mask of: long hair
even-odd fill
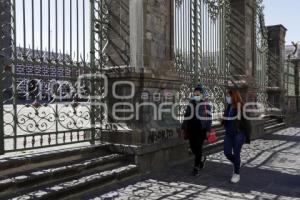
[[[232,99],[232,105],[234,108],[238,108],[238,106],[241,108],[243,108],[244,104],[244,102],[239,91],[237,90],[230,90],[229,93]]]

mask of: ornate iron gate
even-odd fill
[[[294,50],[288,54],[286,59],[287,59],[284,66],[284,78],[285,102],[285,106],[284,111],[288,113],[295,113],[299,111],[299,83],[300,83],[299,78],[299,71],[296,65],[297,63],[298,44],[296,43],[292,43],[294,48]]]
[[[256,63],[255,74],[257,93],[257,102],[261,103],[266,108],[271,107],[273,107],[269,105],[267,91],[269,80],[268,72],[269,67],[268,58],[269,54],[268,41],[268,36],[267,29],[265,25],[265,21],[263,11],[262,1],[258,0],[256,3],[256,8],[257,12],[256,17]]]
[[[108,63],[115,63],[107,53],[108,48],[119,51],[118,47],[111,42],[108,32],[112,31],[113,11],[109,10],[108,1],[102,0],[10,0],[0,0],[1,25],[0,30],[1,91],[0,99],[1,105],[1,124],[0,153],[21,150],[47,147],[88,141],[94,144],[97,134],[104,130],[105,108],[103,102],[104,84],[105,80],[102,74]],[[123,63],[128,63],[128,57],[123,56]],[[126,9],[126,5],[121,6]]]
[[[229,42],[228,38],[229,34],[229,28],[230,8],[229,1],[205,0],[175,0],[174,11],[175,15],[174,20],[175,56],[176,66],[177,70],[185,81],[181,91],[181,101],[186,102],[190,95],[194,86],[200,83],[204,85],[208,93],[209,98],[213,105],[214,118],[221,116],[224,109],[224,104],[227,86],[228,86],[229,63],[228,56]]]

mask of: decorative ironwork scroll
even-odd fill
[[[269,82],[269,76],[271,75],[269,72],[269,64],[268,62],[269,58],[269,54],[268,49],[269,51],[268,42],[268,36],[267,29],[265,25],[264,12],[263,0],[260,0],[256,1],[256,56],[256,72],[255,74],[257,90],[257,102],[263,104],[265,108],[271,107],[270,106],[268,100],[268,95],[267,91]]]
[[[209,100],[213,103],[213,111],[216,117],[220,116],[224,109],[224,103],[228,81],[229,66],[228,55],[229,41],[228,43],[229,29],[230,8],[229,1],[201,0],[182,0],[180,1],[175,1],[174,12],[174,21],[175,55],[176,69],[185,81],[180,92],[182,102],[186,102],[190,96],[193,88],[198,84],[203,84],[207,91]]]
[[[120,43],[127,42],[125,51],[129,51],[128,41],[129,35],[128,27],[124,25],[129,23],[115,19],[115,13],[110,8],[110,3],[117,5],[116,1],[98,0],[29,0],[23,1],[9,0],[0,0],[0,29],[1,93],[0,97],[1,107],[0,111],[4,113],[1,119],[1,132],[4,132],[3,145],[0,141],[0,153],[28,149],[41,148],[83,142],[94,142],[97,133],[106,127],[105,120],[106,116],[103,97],[104,89],[102,74],[113,65],[128,65],[129,60],[128,53],[116,46],[116,41],[112,41],[113,35],[120,34],[112,28],[121,27],[124,33],[121,38]],[[129,3],[124,0],[117,2],[125,16],[129,16]],[[113,56],[113,52],[117,52],[117,56]]]

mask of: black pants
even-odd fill
[[[190,147],[195,157],[194,166],[196,167],[200,167],[201,159],[202,159],[203,149],[203,144],[205,139],[204,138],[200,133],[197,133],[197,135],[193,135],[190,139],[189,141]]]

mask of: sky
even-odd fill
[[[87,0],[42,0],[16,0],[16,36],[17,46],[24,47],[32,49],[33,45],[35,50],[39,50],[42,48],[45,52],[49,50],[55,53],[57,48],[58,53],[63,53],[63,48],[66,54],[71,55],[72,59],[83,58],[87,60],[89,56],[90,36],[90,22],[89,1]],[[65,8],[65,14],[63,11],[63,1]],[[64,22],[66,26],[62,26]],[[56,8],[56,1],[57,3],[57,11]],[[57,24],[56,21],[56,15],[57,17]],[[40,7],[42,7],[42,13]],[[25,28],[25,34],[23,33]],[[32,37],[34,34],[34,40]]]
[[[291,41],[298,42],[300,42],[300,14],[299,16],[300,8],[300,0],[264,0],[265,10],[265,15],[266,25],[274,25],[281,24],[287,28],[288,29],[286,37],[286,43],[287,45],[291,44]]]
[[[56,0],[16,0],[16,37],[18,46],[24,47],[24,40],[25,38],[27,48],[31,48],[47,50],[49,49],[54,52],[57,48],[59,52],[63,52],[63,46],[65,46],[65,53],[71,54],[75,59],[79,54],[81,58],[86,53],[85,59],[89,57],[90,36],[89,33],[90,18],[89,5],[88,0]],[[270,25],[283,24],[288,30],[286,40],[286,44],[291,44],[291,41],[300,42],[300,18],[299,14],[300,10],[300,0],[264,0],[266,25]],[[65,40],[63,40],[63,2],[65,2]],[[42,30],[40,25],[41,19],[40,7],[42,2],[42,15],[43,17]],[[57,2],[57,12],[55,12],[55,2]],[[25,14],[25,26],[23,19],[23,14]],[[26,30],[26,35],[24,39],[24,27]],[[43,38],[43,43],[41,43],[40,34]],[[55,19],[57,13],[57,24],[56,26]],[[50,16],[47,9],[50,7]],[[34,40],[32,40],[32,34],[34,33]],[[78,11],[78,24],[77,21],[77,9]],[[50,24],[49,26],[48,15],[50,18]],[[48,44],[50,38],[50,48]],[[33,30],[32,24],[34,24],[34,31]],[[70,10],[72,11],[70,16]],[[50,6],[48,5],[50,1]]]

